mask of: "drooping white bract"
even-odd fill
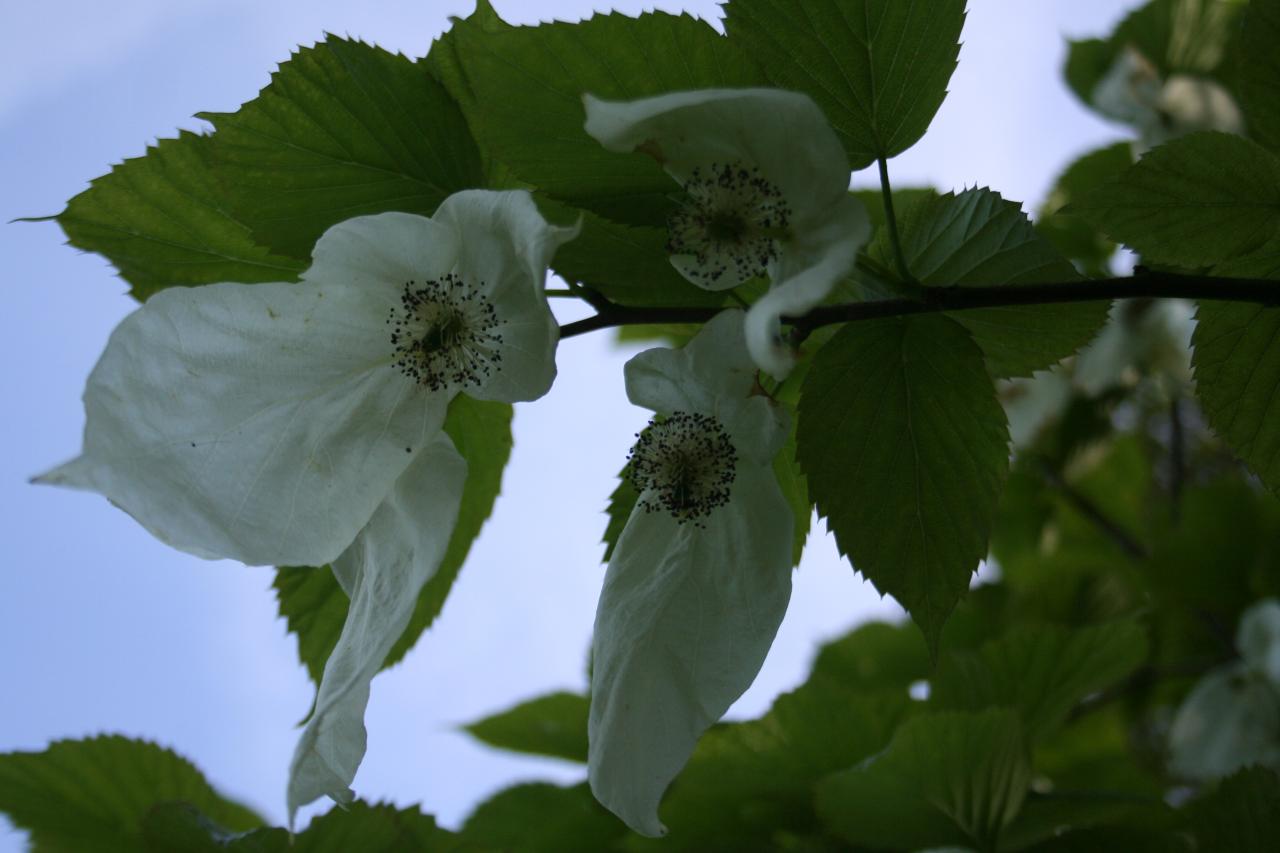
[[[673,265],[692,283],[707,290],[729,289],[753,277],[768,274],[772,289],[753,306],[746,317],[748,348],[759,366],[781,379],[795,363],[791,349],[780,340],[780,317],[803,314],[821,302],[852,267],[858,250],[870,236],[870,224],[862,204],[848,193],[850,170],[845,152],[819,107],[805,94],[773,89],[710,89],[675,93],[628,102],[609,102],[585,95],[586,131],[611,151],[639,151],[654,157],[684,189],[685,205],[669,220],[669,249]]]
[[[120,324],[88,381],[83,454],[36,481],[99,491],[168,544],[202,557],[235,559],[253,565],[329,565],[352,599],[347,622],[325,669],[315,708],[293,761],[288,798],[290,811],[324,794],[344,801],[365,747],[364,713],[370,681],[412,614],[418,592],[439,566],[458,512],[467,466],[442,429],[449,402],[460,392],[484,400],[525,401],[543,396],[554,380],[558,331],[542,290],[555,248],[577,232],[545,223],[526,192],[465,191],[446,198],[432,219],[394,212],[351,219],[327,230],[314,247],[311,265],[298,283],[220,284],[160,291]]]
[[[589,781],[596,797],[637,832],[653,836],[665,832],[656,814],[662,794],[687,761],[702,733],[720,718],[756,677],[786,610],[791,590],[791,554],[794,520],[771,466],[788,433],[786,414],[756,390],[754,366],[745,346],[741,311],[718,314],[683,350],[650,349],[626,363],[626,387],[631,401],[656,411],[656,417],[639,436],[628,466],[639,497],[610,560],[595,620],[589,732]]]

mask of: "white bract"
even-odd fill
[[[524,401],[542,397],[554,380],[558,329],[543,292],[546,270],[556,247],[577,233],[545,223],[527,192],[466,191],[446,198],[432,218],[396,213],[354,218],[326,230],[313,249],[312,264],[298,283],[220,284],[160,291],[119,325],[90,377],[84,397],[87,417],[82,455],[36,480],[100,492],[168,544],[206,558],[232,558],[251,565],[330,565],[352,601],[341,637],[326,665],[315,709],[294,757],[288,796],[290,811],[324,794],[344,802],[365,748],[364,712],[371,680],[410,618],[420,589],[438,568],[457,517],[467,466],[442,428],[450,401],[460,392],[483,400]]]
[[[794,365],[794,354],[781,338],[780,317],[801,315],[820,303],[852,267],[871,230],[865,209],[848,191],[850,172],[847,156],[822,112],[807,95],[775,89],[713,89],[681,92],[628,102],[609,102],[585,95],[586,131],[613,152],[640,151],[654,158],[684,188],[684,204],[668,223],[671,262],[687,280],[707,290],[726,290],[754,277],[769,275],[772,288],[746,314],[747,344],[756,364],[781,379]]]
[[[1226,776],[1245,766],[1258,763],[1280,770],[1280,601],[1268,599],[1255,604],[1243,614],[1237,631],[1236,644],[1241,660],[1213,670],[1198,683],[1179,708],[1170,730],[1170,767],[1176,774],[1190,779],[1205,780]]]
[[[636,831],[651,836],[665,832],[656,814],[662,794],[687,761],[702,733],[720,718],[756,677],[789,603],[794,519],[771,467],[788,434],[787,417],[769,398],[756,394],[755,369],[745,346],[741,311],[718,314],[683,350],[651,349],[629,360],[624,373],[630,401],[654,410],[657,416],[639,436],[628,465],[639,498],[610,559],[595,621],[589,729],[589,780],[595,796]]]

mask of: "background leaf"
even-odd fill
[[[1280,229],[1280,158],[1246,138],[1215,132],[1202,132],[1183,137],[1150,150],[1136,165],[1069,206],[1068,211],[1077,214],[1142,255],[1145,262],[1199,268],[1254,251]]]
[[[211,145],[217,176],[239,218],[251,226],[255,241],[282,254],[307,260],[317,238],[331,225],[355,216],[394,210],[430,216],[445,197],[457,190],[485,185],[480,158],[460,109],[424,64],[364,43],[331,36],[323,43],[299,50],[272,75],[272,82],[235,113],[201,114],[217,128]]]
[[[725,5],[725,31],[761,61],[771,81],[778,87],[806,92],[821,106],[844,144],[854,170],[862,169],[880,157],[889,158],[909,148],[924,134],[942,102],[959,53],[959,39],[965,15],[965,0],[733,0]]]
[[[586,696],[561,691],[539,697],[520,704],[506,711],[466,725],[465,730],[483,742],[500,749],[559,758],[582,763],[587,761],[587,727],[589,700]]]
[[[1255,766],[1240,771],[1223,781],[1213,793],[1192,803],[1188,808],[1190,829],[1197,839],[1197,850],[1207,853],[1264,853],[1280,846],[1280,779],[1274,771],[1260,766]]]
[[[1051,733],[1083,698],[1115,683],[1136,669],[1147,657],[1147,645],[1142,630],[1131,622],[1119,622],[1073,629],[1044,625],[1018,626],[998,640],[987,643],[975,653],[955,653],[945,656],[932,683],[931,703],[942,709],[979,710],[991,705],[1013,707],[1019,712],[1028,739],[1037,741]]]
[[[585,782],[568,788],[544,783],[532,783],[507,788],[480,805],[468,818],[461,832],[461,839],[472,849],[503,851],[507,853],[596,853],[610,848],[613,843],[629,833],[626,827],[594,799]]]
[[[800,400],[799,461],[808,478],[810,493],[844,554],[881,592],[893,595],[911,614],[935,652],[943,623],[967,588],[972,573],[986,553],[988,536],[1008,464],[1007,429],[979,350],[963,327],[945,316],[918,316],[846,325],[815,357]]]
[[[668,838],[634,843],[639,850],[664,850],[675,844],[687,851],[727,851],[784,848],[784,839],[795,832],[821,832],[813,807],[813,787],[823,775],[856,764],[884,747],[910,710],[908,696],[887,691],[863,691],[818,675],[794,691],[779,696],[768,713],[758,720],[718,725],[704,735],[689,762],[664,799],[660,815],[670,831]]]
[[[862,766],[832,775],[818,786],[818,812],[833,831],[854,844],[893,849],[914,849],[955,845],[994,849],[1001,830],[1018,814],[1031,779],[1031,768],[1016,714],[996,708],[979,714],[927,714],[914,717],[900,727],[886,750]]]
[[[552,22],[534,27],[486,28],[478,22],[456,20],[450,36],[462,74],[475,101],[467,117],[480,144],[521,178],[549,195],[617,221],[633,225],[664,226],[672,205],[668,197],[678,186],[647,155],[610,153],[584,132],[583,93],[611,100],[627,100],[679,90],[760,85],[766,82],[752,60],[704,22],[689,16],[654,12],[634,18],[619,14],[599,15],[579,23]]]
[[[43,752],[16,752],[0,755],[0,810],[17,826],[30,832],[34,848],[45,850],[86,850],[131,853],[143,847],[143,822],[154,805],[166,802],[188,803],[226,830],[243,831],[264,825],[261,817],[215,791],[191,762],[154,743],[115,736],[99,736],[83,740],[54,742]]]
[[[814,677],[830,678],[852,687],[869,690],[895,688],[904,693],[913,683],[927,678],[932,669],[927,648],[919,633],[908,624],[895,625],[879,622],[872,622],[859,627],[845,636],[824,645],[816,656],[813,668]]]
[[[924,284],[937,286],[992,285],[1074,281],[1080,278],[1073,265],[1058,253],[1051,243],[1038,234],[1019,206],[988,189],[976,188],[958,193],[927,197],[908,209],[899,228],[903,251],[911,273]],[[989,371],[996,377],[1025,376],[1055,363],[1085,344],[1104,323],[1109,302],[1103,299],[1097,303],[991,308],[952,313],[952,318],[966,327],[984,352]],[[868,251],[883,263],[892,264],[892,251],[887,232],[883,232]]]
[[[1274,151],[1280,151],[1280,97],[1276,96],[1280,88],[1280,52],[1275,48],[1280,42],[1280,0],[1251,0],[1245,14],[1239,66],[1241,77],[1240,87],[1247,127],[1251,137]]]
[[[131,295],[142,301],[158,290],[175,285],[196,285],[226,281],[255,282],[294,280],[306,265],[301,260],[277,256],[254,244],[245,220],[234,217],[226,210],[209,161],[211,138],[182,131],[178,138],[161,140],[142,157],[125,160],[106,175],[92,181],[89,189],[72,198],[57,219],[72,246],[104,255],[132,287]]]
[[[1063,207],[1084,196],[1087,192],[1124,172],[1133,164],[1132,144],[1121,142],[1084,154],[1067,167],[1057,179],[1035,223],[1036,231],[1053,245],[1058,252],[1075,263],[1087,277],[1107,277],[1111,272],[1107,263],[1116,252],[1116,244],[1080,217],[1063,211]]]
[[[439,614],[476,536],[491,512],[501,486],[501,478],[512,447],[510,425],[512,410],[510,404],[480,401],[461,394],[451,402],[444,428],[469,466],[459,516],[439,570],[423,588],[409,625],[389,653],[384,668],[399,662]],[[327,568],[280,567],[274,582],[281,615],[285,617],[290,631],[299,637],[299,656],[317,685],[325,663],[340,635],[350,601]]]
[[[363,853],[399,853],[403,851],[429,850],[438,853],[453,851],[481,852],[479,848],[466,844],[455,834],[439,827],[431,816],[422,814],[417,807],[399,809],[389,804],[369,804],[357,801],[344,808],[335,808],[313,819],[307,829],[295,835],[282,828],[257,829],[243,834],[227,833],[187,804],[163,803],[151,808],[144,823],[143,830],[148,853],[346,853],[357,850]]]

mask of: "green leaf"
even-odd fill
[[[1030,795],[1017,819],[1007,829],[1003,836],[1001,850],[1031,849],[1039,853],[1076,851],[1086,853],[1189,853],[1192,849],[1185,835],[1179,835],[1164,827],[1171,812],[1157,797],[1146,803],[1125,791],[1104,790],[1097,793],[1068,791],[1038,796]]]
[[[559,758],[584,763],[588,760],[587,725],[589,700],[586,696],[565,692],[556,692],[520,704],[509,710],[467,725],[464,729],[483,742],[500,749]]]
[[[916,716],[901,726],[886,750],[862,766],[829,776],[818,787],[817,806],[820,816],[836,834],[855,844],[894,849],[914,849],[951,845],[995,849],[1001,831],[1018,814],[1031,779],[1031,767],[1016,714],[994,709],[978,714],[942,713]]]
[[[161,140],[142,157],[125,160],[106,175],[92,181],[89,189],[72,198],[56,219],[73,247],[104,255],[132,287],[132,296],[142,301],[158,290],[175,285],[196,285],[227,281],[254,282],[294,280],[306,265],[298,260],[276,256],[254,244],[246,223],[228,213],[209,163],[211,138],[182,131],[177,139]]]
[[[512,449],[511,422],[514,411],[508,403],[481,401],[461,394],[451,404],[444,428],[468,466],[460,511],[440,568],[422,590],[416,609],[404,633],[390,651],[384,666],[395,665],[413,646],[419,637],[437,618],[476,538],[490,515],[501,488],[502,477]]]
[[[1181,496],[1179,516],[1153,537],[1152,557],[1145,566],[1150,587],[1159,599],[1201,614],[1212,615],[1220,625],[1236,625],[1241,613],[1253,602],[1263,597],[1280,595],[1280,503],[1243,479],[1224,476],[1213,482],[1189,486]]]
[[[1213,793],[1192,803],[1188,808],[1188,827],[1197,840],[1197,850],[1203,853],[1270,853],[1280,847],[1280,777],[1272,770],[1256,765],[1240,771],[1223,781]]]
[[[197,811],[184,804],[161,804],[150,811],[144,824],[144,833],[150,853],[315,853],[345,853],[356,850],[366,853],[399,853],[403,851],[429,850],[438,853],[461,851],[476,853],[477,848],[466,844],[456,835],[437,826],[433,817],[421,814],[417,807],[400,809],[388,804],[371,805],[357,801],[344,808],[336,808],[314,819],[305,831],[294,836],[282,828],[259,829],[235,836],[222,830]]]
[[[676,840],[686,851],[776,849],[762,843],[783,828],[818,827],[812,806],[813,784],[824,775],[856,764],[884,747],[912,705],[905,692],[860,689],[817,675],[796,690],[779,697],[766,715],[758,720],[716,726],[702,737],[694,754],[664,800],[661,815],[670,830],[670,838],[636,846],[658,850]]]
[[[1070,831],[1046,840],[1033,848],[1038,853],[1191,853],[1195,849],[1185,835],[1143,826],[1119,825],[1091,827],[1076,831]]]
[[[792,565],[797,567],[802,557],[812,518],[813,508],[808,491],[807,481],[799,465],[797,457],[796,420],[793,415],[791,429],[786,442],[774,460],[773,469],[783,494],[793,513],[795,522],[793,531]]]
[[[480,401],[461,394],[451,402],[444,428],[469,466],[460,512],[441,566],[421,592],[411,621],[388,655],[384,668],[399,662],[439,614],[473,542],[488,517],[501,486],[501,478],[512,447],[510,428],[512,412],[510,404]],[[289,630],[299,637],[299,656],[314,681],[319,682],[325,664],[340,635],[350,601],[327,568],[280,567],[274,583],[281,615],[286,618]]]
[[[619,304],[637,306],[717,306],[725,303],[725,294],[702,290],[685,280],[672,265],[666,248],[667,232],[665,228],[626,226],[540,198],[540,207],[545,215],[558,222],[571,222],[575,216],[581,215],[582,230],[578,237],[558,248],[551,268],[566,280],[586,285]]]
[[[829,678],[854,688],[868,690],[897,688],[904,693],[913,683],[928,678],[931,668],[928,650],[919,633],[908,624],[894,625],[873,621],[861,626],[845,636],[826,644],[820,649],[813,666],[813,677]]]
[[[217,128],[211,148],[217,174],[238,216],[252,227],[254,240],[282,254],[308,260],[315,241],[330,226],[351,217],[396,210],[430,216],[445,197],[458,190],[485,185],[480,158],[460,109],[424,64],[361,42],[331,36],[323,43],[299,50],[273,74],[271,83],[235,113],[201,114]]]
[[[188,803],[178,802],[164,802],[151,807],[142,822],[141,831],[147,853],[171,853],[176,850],[185,853],[287,853],[291,850],[289,834],[286,830],[278,828],[257,829],[247,833],[232,833],[217,825]]]
[[[43,752],[14,752],[0,755],[0,810],[18,827],[30,831],[34,848],[49,850],[87,850],[128,853],[143,847],[143,823],[153,806],[167,802],[182,802],[198,809],[215,823],[231,831],[243,831],[264,825],[262,819],[244,806],[227,799],[213,789],[194,765],[171,751],[153,743],[116,736],[99,736],[83,740],[54,742]]]
[[[1080,277],[1071,263],[1059,254],[1049,241],[1040,236],[1017,204],[988,189],[979,189],[925,198],[906,212],[900,230],[903,251],[912,274],[927,286],[949,286],[1019,284],[1077,281]],[[1104,323],[1109,302],[1103,299],[1097,303],[991,308],[953,313],[952,317],[968,329],[985,354],[988,368],[994,377],[1025,376],[1055,363],[1085,344]],[[883,232],[868,251],[886,265],[893,260],[888,234]]]
[[[913,616],[935,654],[941,629],[987,550],[988,535],[1008,465],[1007,434],[1004,415],[978,349],[965,329],[947,317],[934,315],[848,324],[818,353],[806,379],[800,404],[799,457],[811,494],[843,553],[881,592],[893,595]]]
[[[1094,90],[1105,76],[1116,60],[1118,49],[1106,40],[1098,39],[1086,39],[1082,40],[1069,40],[1067,56],[1063,70],[1063,75],[1068,86],[1085,105],[1092,108],[1093,104],[1092,95]]]
[[[509,853],[593,853],[609,849],[615,841],[628,834],[627,828],[595,800],[585,782],[568,788],[545,783],[531,783],[507,788],[480,805],[467,819],[460,836],[466,844]]]
[[[433,817],[421,813],[417,806],[400,809],[390,804],[368,804],[358,801],[345,808],[336,808],[314,819],[305,831],[297,836],[287,849],[288,853],[347,853],[354,850],[363,853],[398,853],[402,851],[430,850],[434,853],[448,853],[452,851],[473,851],[458,836],[438,826]]]
[[[450,37],[475,105],[467,114],[473,131],[483,147],[521,178],[548,194],[622,223],[664,227],[676,185],[650,157],[608,152],[584,132],[583,93],[611,100],[628,100],[679,90],[760,85],[765,81],[752,60],[704,22],[689,16],[655,12],[633,18],[618,14],[599,15],[578,24],[555,22],[534,27],[486,28],[477,22],[455,21]]]
[[[1043,207],[1035,225],[1037,232],[1051,243],[1061,254],[1080,266],[1085,274],[1094,277],[1105,277],[1110,273],[1108,262],[1115,252],[1116,244],[1078,216],[1063,212],[1062,208],[1094,188],[1119,175],[1133,164],[1132,144],[1121,142],[1091,152],[1081,157],[1068,166],[1058,178]]]
[[[627,523],[639,497],[632,482],[628,466],[624,466],[618,477],[619,482],[610,496],[606,510],[608,520],[602,540],[606,547],[601,562],[608,563],[618,540]]]
[[[1280,309],[1240,303],[1201,302],[1197,312],[1197,324],[1193,337],[1193,358],[1198,396],[1210,424],[1273,493],[1280,495],[1280,322]]]
[[[821,106],[843,143],[855,171],[881,158],[893,157],[910,147],[924,134],[945,97],[959,51],[959,39],[965,16],[965,0],[938,0],[929,3],[888,0],[733,0],[725,5],[725,26],[731,40],[740,41],[763,65],[774,85],[807,93]]]
[[[1280,99],[1276,96],[1280,88],[1280,52],[1276,49],[1280,41],[1280,0],[1251,0],[1245,14],[1239,66],[1241,75],[1240,86],[1247,126],[1251,137],[1275,151],[1280,151]]]
[[[991,705],[1012,707],[1018,711],[1029,740],[1040,740],[1052,733],[1082,699],[1115,683],[1135,670],[1147,656],[1145,633],[1133,622],[1125,621],[1074,629],[1045,625],[1018,626],[1000,639],[986,644],[977,652],[945,655],[932,685],[931,703],[940,708],[976,711]]]
[[[1151,149],[1137,164],[1067,208],[1139,253],[1145,262],[1199,268],[1252,252],[1280,229],[1280,158],[1245,138],[1216,132],[1200,132]]]
[[[423,61],[435,77],[462,108],[465,115],[470,113],[477,108],[478,99],[467,78],[463,57],[459,53],[457,35],[460,30],[465,29],[477,33],[488,33],[512,29],[511,25],[502,20],[488,0],[476,0],[474,12],[465,18],[451,17],[452,26],[435,40]]]

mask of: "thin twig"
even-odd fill
[[[1117,522],[1111,518],[1095,503],[1064,480],[1062,476],[1048,463],[1041,461],[1039,465],[1044,476],[1068,501],[1079,512],[1119,546],[1127,554],[1134,559],[1141,560],[1148,558],[1148,550]]]
[[[827,325],[925,313],[993,308],[1105,301],[1132,297],[1198,299],[1280,306],[1280,282],[1264,279],[1230,278],[1151,271],[1143,271],[1133,276],[1042,284],[975,286],[940,286],[923,288],[919,299],[894,299],[820,306],[802,316],[783,318],[803,335]],[[629,325],[706,322],[724,309],[717,307],[629,307],[617,305],[588,290],[598,315],[561,326],[562,339],[606,328]]]

